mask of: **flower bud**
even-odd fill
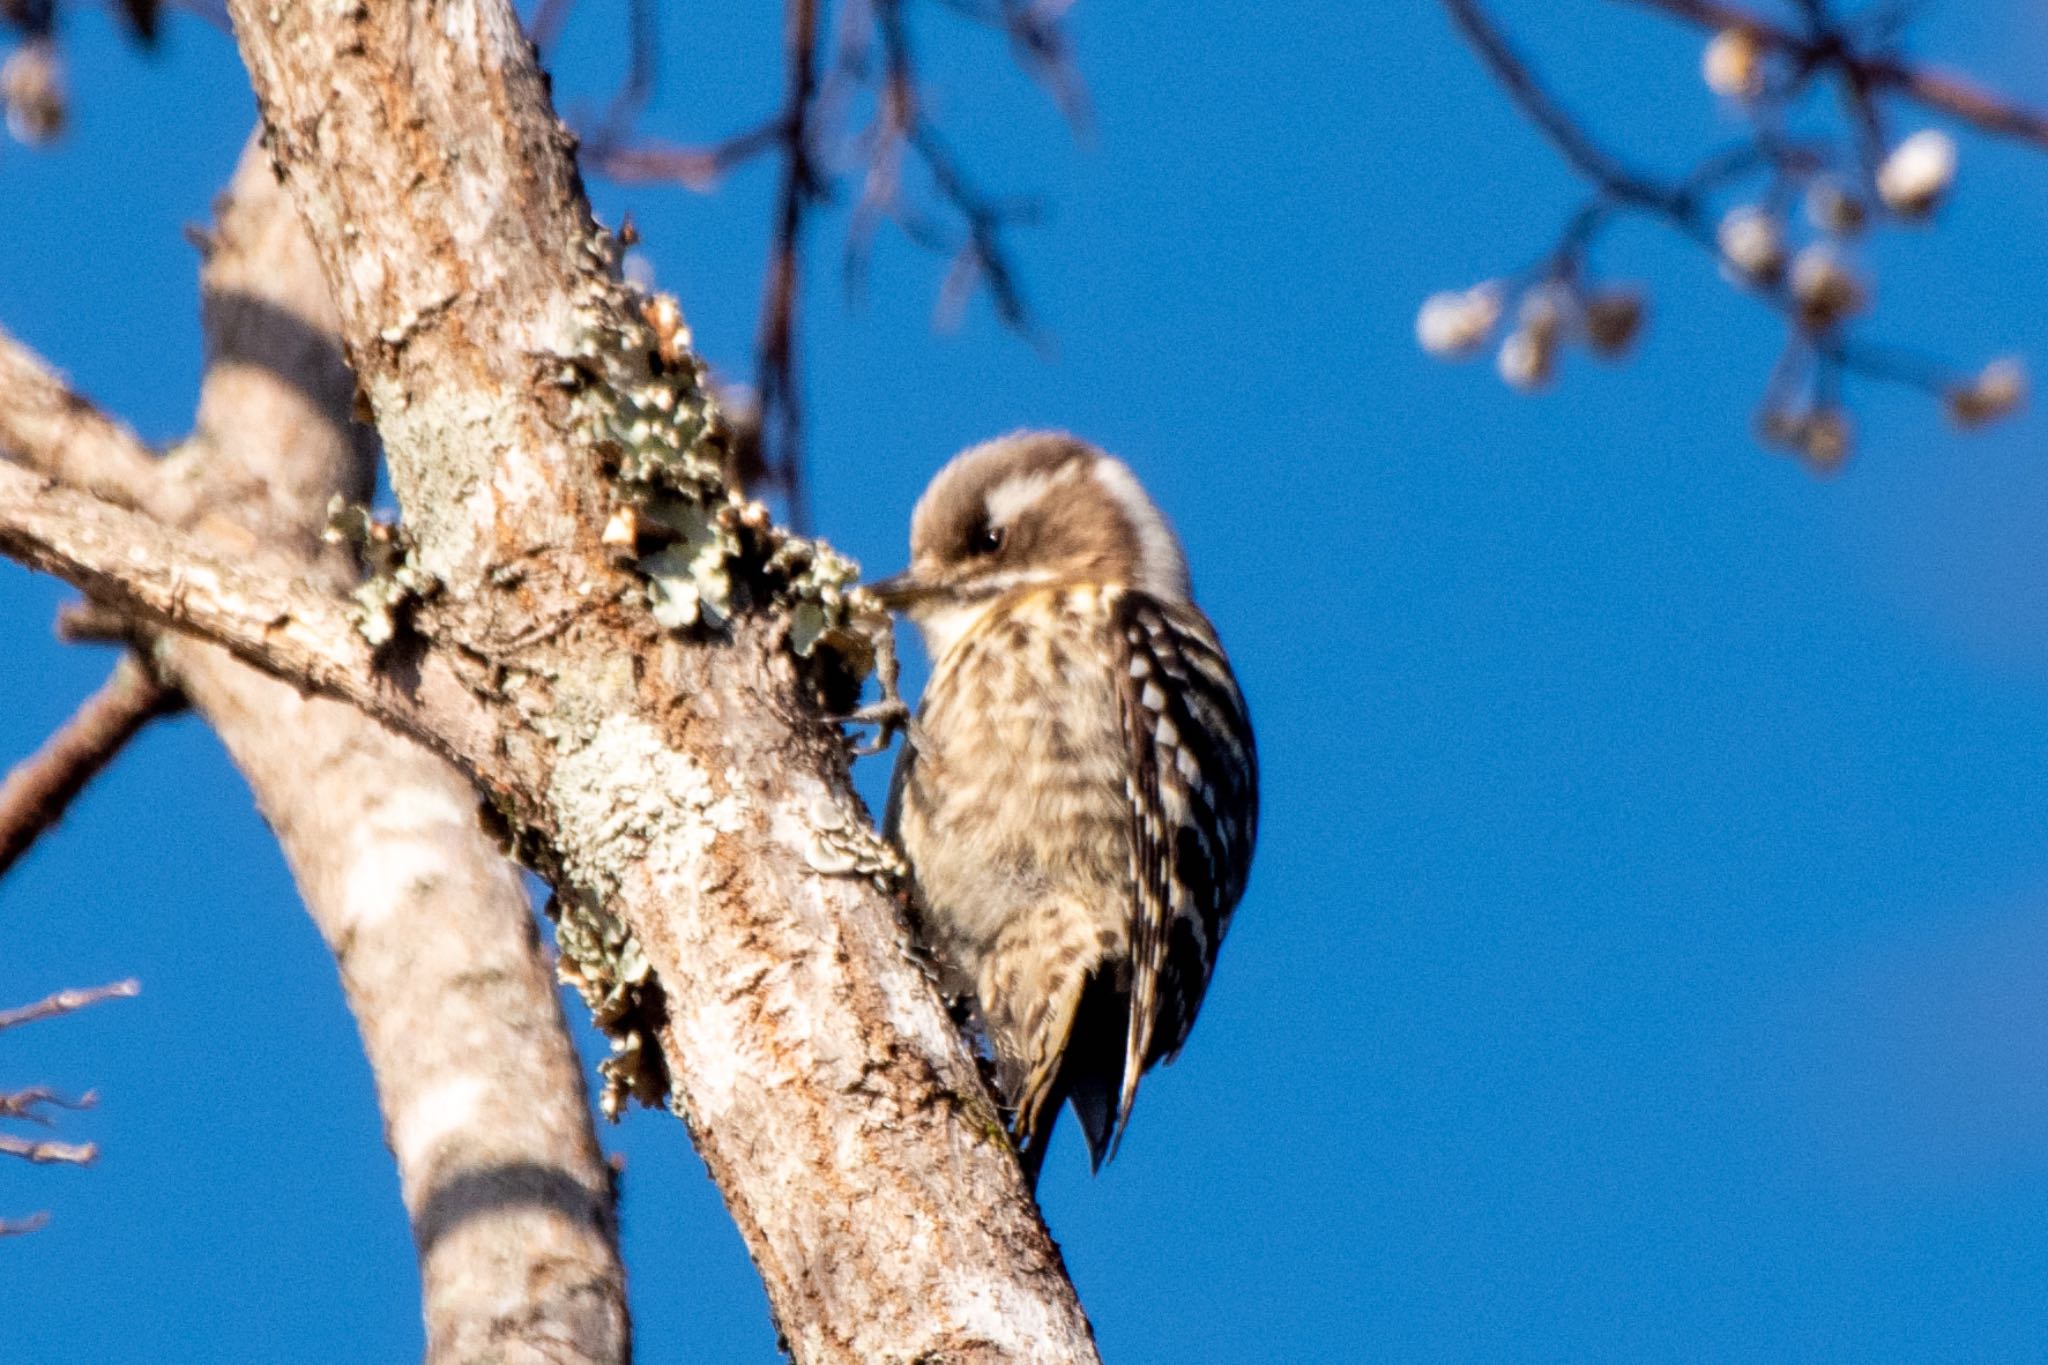
[[[1641,329],[1645,313],[1645,301],[1641,292],[1632,288],[1616,288],[1597,293],[1588,300],[1583,311],[1587,342],[1595,353],[1609,359],[1621,358],[1630,350]]]
[[[1848,317],[1862,310],[1867,303],[1867,290],[1836,249],[1827,243],[1817,243],[1802,249],[1791,268],[1791,287],[1802,324],[1810,331],[1819,332],[1830,330]]]
[[[1518,310],[1519,326],[1545,348],[1554,350],[1564,338],[1567,329],[1578,313],[1578,300],[1571,287],[1558,280],[1548,280],[1528,289],[1522,296]]]
[[[1758,206],[1744,205],[1730,210],[1722,219],[1717,230],[1717,243],[1725,264],[1739,282],[1772,284],[1782,275],[1786,258],[1781,226],[1775,216]]]
[[[1958,153],[1952,137],[1938,129],[1924,129],[1909,136],[1887,156],[1877,172],[1877,191],[1887,207],[1904,218],[1923,218],[1933,211],[1953,184]]]
[[[1497,284],[1486,282],[1462,291],[1444,291],[1431,295],[1423,304],[1416,318],[1417,342],[1427,354],[1441,358],[1460,358],[1471,355],[1481,348],[1498,320],[1501,308],[1500,290]]]
[[[1833,235],[1847,237],[1860,233],[1866,223],[1867,213],[1864,203],[1839,180],[1831,176],[1822,176],[1811,182],[1804,199],[1805,210],[1809,221],[1816,230]]]
[[[2012,357],[1990,362],[1970,383],[1950,388],[1944,396],[1945,406],[1950,419],[1960,427],[1972,428],[1990,424],[2010,414],[2022,404],[2026,395],[2025,372],[2020,362]]]
[[[1534,332],[1519,328],[1506,337],[1497,355],[1497,371],[1505,383],[1521,392],[1530,392],[1546,386],[1554,376],[1556,349],[1554,341],[1544,339]]]
[[[15,49],[0,67],[0,107],[4,107],[6,125],[10,133],[21,142],[32,145],[50,142],[63,132],[67,114],[61,62],[53,43],[46,38],[28,41]]]
[[[1721,30],[1708,43],[1702,56],[1702,77],[1707,87],[1719,96],[1736,99],[1749,99],[1761,92],[1763,47],[1755,33],[1747,28],[1736,27]]]
[[[1764,445],[1790,450],[1798,447],[1805,420],[1796,413],[1775,406],[1766,409],[1758,415],[1756,427],[1757,437]]]
[[[1852,449],[1853,433],[1847,415],[1840,408],[1818,408],[1806,417],[1800,425],[1798,452],[1812,470],[1821,474],[1831,474],[1839,470],[1846,461]]]

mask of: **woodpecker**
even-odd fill
[[[1179,1053],[1203,999],[1223,936],[1245,886],[1257,830],[1257,762],[1247,708],[1210,620],[1193,604],[1183,549],[1166,519],[1123,462],[1063,432],[1016,432],[961,452],[937,474],[912,513],[910,569],[870,589],[919,627],[933,668],[893,777],[884,826],[910,862],[913,914],[946,993],[970,1009],[987,1044],[1022,1166],[1034,1186],[1061,1105],[1072,1106],[1096,1170],[1121,1140],[1143,1072]]]

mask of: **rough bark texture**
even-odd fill
[[[219,648],[171,635],[160,652],[167,670],[220,735],[276,833],[308,909],[331,948],[371,1063],[420,1258],[429,1362],[617,1364],[631,1355],[609,1171],[593,1134],[581,1069],[517,873],[480,831],[475,789],[443,760],[350,707],[256,673]],[[245,157],[222,213],[201,281],[209,360],[192,448],[210,485],[238,494],[208,517],[236,521],[299,564],[317,565],[329,497],[367,500],[375,462],[367,429],[350,425],[354,380],[341,356],[325,284],[297,216],[260,149]]]
[[[478,828],[475,789],[447,763],[341,702],[309,696],[186,634],[155,639],[156,661],[215,727],[277,834],[309,911],[332,948],[371,1062],[420,1256],[429,1362],[626,1362],[631,1352],[609,1177],[593,1135],[581,1072],[517,875]],[[369,433],[348,423],[355,383],[341,356],[325,285],[296,214],[260,151],[246,157],[209,249],[203,281],[209,363],[195,433],[171,460],[154,463],[127,432],[92,411],[17,348],[0,344],[0,372],[14,381],[0,415],[0,443],[38,467],[191,527],[192,536],[272,575],[305,574],[290,596],[313,604],[331,637],[352,652],[363,648],[344,615],[311,585],[345,583],[350,567],[318,535],[331,494],[366,495],[373,466]],[[127,537],[126,561],[168,563],[160,524],[94,506],[102,549]],[[190,565],[161,579],[157,608],[210,600],[216,588]],[[74,499],[64,488],[33,495],[34,477],[0,467],[0,482],[20,496]],[[135,595],[114,591],[106,599],[133,607]]]
[[[775,610],[740,611],[722,637],[687,642],[657,629],[641,584],[600,542],[614,499],[600,442],[577,413],[576,368],[594,343],[640,326],[593,224],[529,45],[502,0],[357,6],[238,4],[230,8],[282,168],[334,287],[350,356],[373,407],[419,560],[442,587],[420,619],[422,680],[443,664],[469,687],[467,702],[418,689],[404,696],[415,724],[461,756],[509,814],[547,847],[567,891],[603,903],[636,933],[667,1000],[665,1047],[680,1106],[758,1264],[790,1349],[802,1361],[1093,1360],[1093,1340],[960,1037],[910,951],[895,903],[823,844],[866,831],[835,732],[817,722]],[[319,685],[392,706],[389,685],[337,678],[329,668]],[[243,637],[244,651],[296,673],[262,638]],[[487,736],[470,728],[479,707],[498,722]]]
[[[430,594],[381,653],[353,630],[354,613],[317,583],[257,563],[204,513],[183,533],[16,470],[0,469],[0,550],[71,579],[111,606],[225,644],[241,659],[369,710],[461,761],[572,901],[608,909],[635,933],[666,1003],[661,1035],[676,1099],[758,1265],[790,1351],[803,1362],[1095,1361],[1091,1334],[968,1052],[911,947],[884,876],[891,863],[849,788],[843,742],[816,714],[814,663],[800,668],[789,641],[793,613],[833,598],[799,586],[757,519],[691,479],[717,451],[685,334],[619,283],[609,242],[594,226],[529,45],[503,0],[319,5],[230,5],[268,126],[268,146],[299,205],[336,301],[343,344],[374,413]],[[657,626],[645,580],[603,534],[614,509],[664,479],[726,535],[743,522],[757,549],[721,562],[745,572],[719,628],[678,635]],[[435,1168],[437,1124],[393,1116],[394,1146]]]

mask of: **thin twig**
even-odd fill
[[[40,1111],[43,1106],[47,1106],[77,1111],[93,1107],[97,1102],[97,1094],[90,1091],[75,1099],[63,1096],[45,1087],[38,1086],[10,1093],[0,1093],[0,1119],[20,1120],[48,1125],[52,1122],[52,1117]]]
[[[608,177],[627,183],[672,182],[694,191],[709,191],[729,172],[754,157],[780,147],[784,134],[784,119],[780,115],[710,147],[677,146],[653,142],[640,142],[629,145],[585,148],[594,168]]]
[[[0,875],[4,875],[37,839],[59,821],[88,783],[152,720],[175,712],[182,703],[174,691],[162,685],[132,654],[121,659],[106,682],[33,756],[20,762],[0,783]]]
[[[97,1158],[98,1150],[95,1143],[76,1144],[46,1140],[31,1140],[0,1133],[0,1156],[12,1156],[37,1164],[89,1164]]]
[[[49,1214],[40,1212],[21,1219],[0,1219],[0,1237],[25,1235],[39,1230],[49,1223]]]
[[[1831,54],[1831,59],[1854,67],[1872,89],[1894,91],[1927,108],[1950,115],[1985,132],[2048,148],[2048,115],[1988,90],[1962,76],[1886,54],[1848,50]],[[1813,39],[1792,31],[1746,8],[1713,0],[1613,0],[1618,3],[1655,11],[1713,30],[1742,29],[1766,46],[1792,55],[1797,61],[1810,62],[1824,58]]]
[[[659,34],[653,0],[628,0],[627,73],[607,110],[592,141],[597,145],[607,147],[615,144],[644,109],[653,92],[659,76],[660,55]]]
[[[1732,265],[1722,253],[1703,195],[1760,161],[1782,171],[1813,153],[1779,141],[1764,127],[1750,155],[1738,150],[1710,158],[1683,180],[1673,184],[1633,169],[1593,137],[1547,90],[1477,0],[1441,1],[1509,98],[1596,192],[1593,201],[1580,209],[1545,268],[1568,272],[1620,206],[1645,214],[1699,244],[1726,269]],[[1936,362],[1904,350],[1858,342],[1834,327],[1809,334],[1802,325],[1799,304],[1784,280],[1749,280],[1745,291],[1786,319],[1791,332],[1787,350],[1814,358],[1818,372],[1832,376],[1844,373],[1915,387],[1939,397],[1953,385],[1956,378]],[[1720,28],[1741,27],[1816,67],[1857,62],[1847,35],[1821,0],[1803,1],[1817,37],[1807,38],[1712,0],[1619,0],[1664,10]],[[1852,87],[1846,92],[1853,117],[1869,117],[1865,137],[1882,137],[1868,89]],[[1779,388],[1789,370],[1782,363],[1771,388]]]
[[[529,28],[529,34],[536,47],[543,52],[549,51],[557,40],[574,4],[574,0],[540,0]]]
[[[1685,201],[1647,175],[1635,171],[1589,137],[1574,118],[1537,82],[1528,66],[1475,0],[1442,0],[1446,10],[1502,88],[1575,170],[1617,199],[1678,216],[1690,211]]]
[[[0,1031],[70,1013],[112,998],[132,998],[140,993],[140,983],[130,978],[91,988],[73,988],[60,991],[31,1004],[0,1012]]]
[[[790,522],[799,533],[807,529],[801,455],[802,407],[797,362],[797,312],[802,260],[801,241],[806,210],[823,192],[814,161],[812,116],[818,89],[818,0],[785,0],[785,104],[781,121],[782,169],[757,336],[756,385],[760,420],[759,473],[784,493]]]
[[[718,144],[695,146],[627,139],[629,118],[612,117],[586,139],[582,156],[595,171],[628,182],[664,181],[707,191],[740,164],[773,153],[780,171],[756,334],[755,382],[761,440],[745,462],[735,460],[735,483],[783,495],[793,525],[806,523],[799,327],[806,227],[817,206],[831,197],[836,173],[827,156],[848,110],[871,92],[876,106],[872,119],[853,140],[861,155],[842,263],[849,290],[858,289],[873,235],[885,218],[896,222],[910,241],[948,261],[935,312],[942,324],[959,312],[973,291],[986,287],[999,319],[1022,335],[1032,331],[1021,285],[1003,237],[1007,227],[1033,220],[1036,207],[988,197],[976,189],[961,162],[925,115],[903,0],[847,0],[838,7],[831,37],[822,43],[823,0],[784,0],[784,85],[775,116]],[[1005,34],[1020,68],[1051,95],[1076,133],[1085,133],[1091,116],[1063,22],[1073,0],[939,0],[949,10]],[[905,189],[904,163],[922,167],[935,215],[924,212]],[[642,92],[652,77],[629,74],[625,90]],[[639,107],[621,96],[613,112]]]

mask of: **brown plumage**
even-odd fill
[[[911,570],[875,589],[921,627],[934,667],[891,790],[887,824],[911,861],[920,931],[950,993],[972,1004],[991,1051],[1021,1157],[1034,1180],[1061,1103],[1072,1102],[1097,1166],[1115,1147],[1144,1071],[1177,1052],[1190,1029],[1248,870],[1256,829],[1256,761],[1246,708],[1209,622],[1190,601],[1186,566],[1173,531],[1127,469],[1094,447],[1059,433],[1020,433],[967,450],[939,472],[913,514]]]

